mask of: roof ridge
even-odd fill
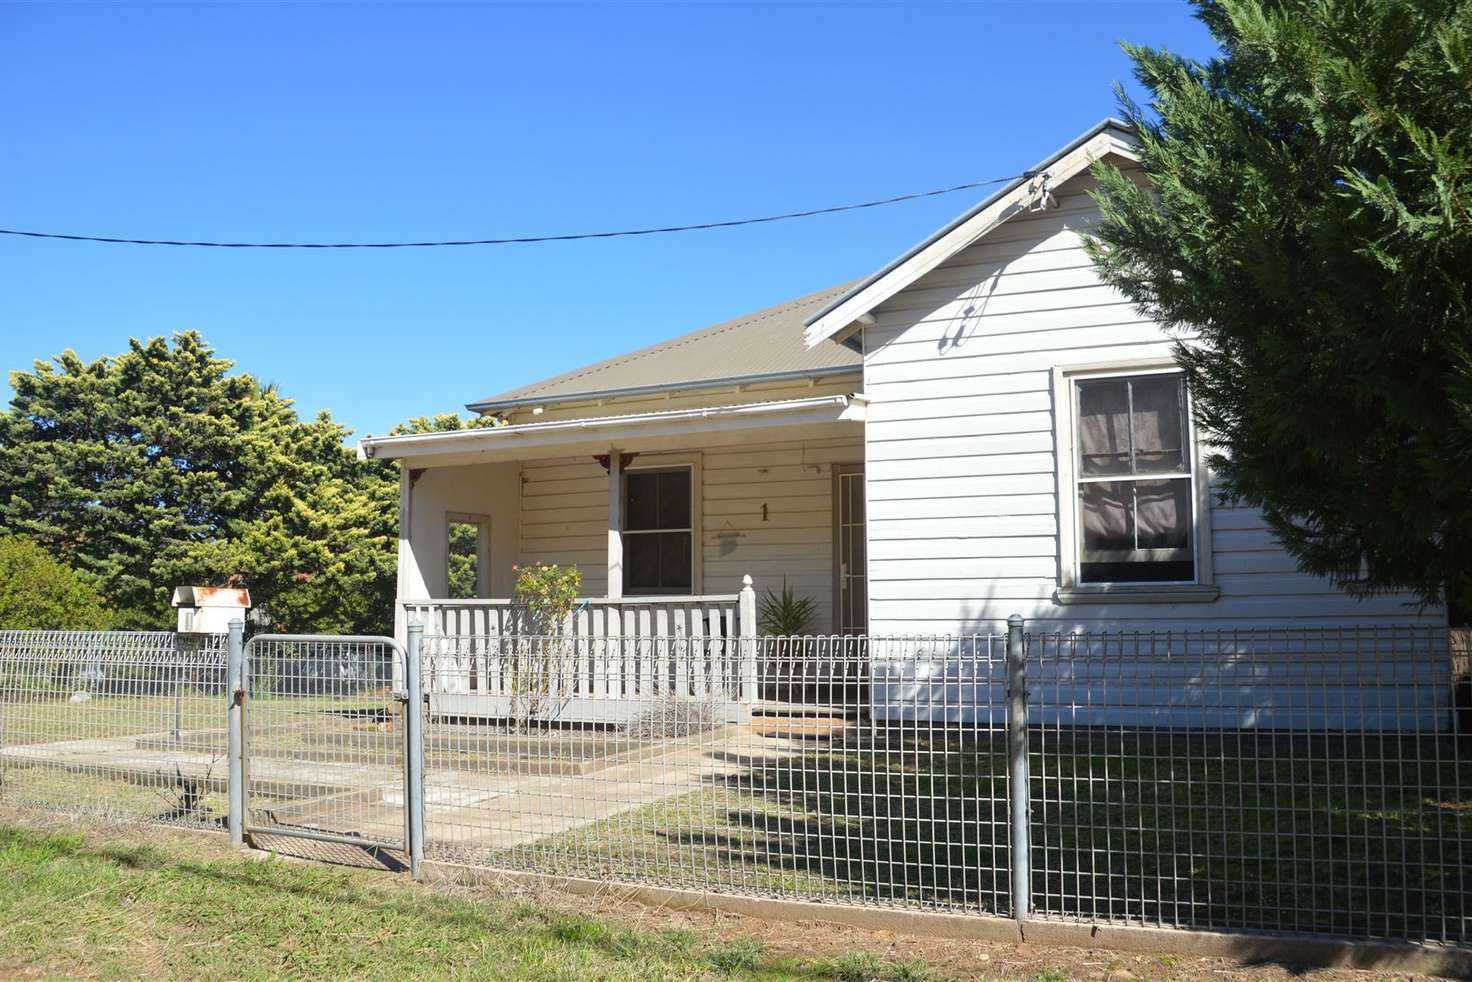
[[[525,395],[534,396],[537,389],[543,389],[553,384],[570,382],[616,367],[622,366],[757,322],[768,319],[802,306],[820,303],[849,284],[840,284],[829,289],[783,302],[753,314],[739,315],[721,323],[689,332],[684,336],[647,346],[643,349],[601,361],[589,366],[544,380]]]

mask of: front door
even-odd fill
[[[835,568],[834,631],[842,635],[861,635],[867,632],[867,566],[864,468],[862,464],[836,465],[834,475],[834,556]]]

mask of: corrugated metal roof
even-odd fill
[[[812,372],[822,374],[861,368],[861,355],[841,345],[826,345],[810,349],[803,342],[803,324],[810,314],[850,288],[847,282],[652,346],[468,404],[471,411],[488,412],[516,405],[586,398],[641,389],[657,390]]]

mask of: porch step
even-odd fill
[[[863,707],[856,705],[831,705],[816,703],[783,702],[770,700],[761,700],[752,705],[753,716],[839,717],[849,719],[857,719],[860,715]]]

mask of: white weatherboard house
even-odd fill
[[[1296,569],[1254,510],[1216,502],[1168,335],[1098,277],[1080,243],[1096,214],[1088,168],[1099,159],[1130,169],[1136,160],[1128,127],[1107,119],[873,275],[468,405],[505,421],[500,428],[365,439],[365,455],[401,461],[400,628],[411,615],[442,635],[485,635],[506,630],[514,563],[577,564],[590,597],[577,616],[587,634],[727,636],[756,628],[740,622],[737,594],[748,575],[759,592],[788,583],[819,606],[815,634],[954,635],[1004,631],[1007,616],[1020,613],[1035,631],[1445,624],[1445,614],[1395,596],[1359,601]],[[452,533],[474,542],[474,597],[450,597],[446,559]]]

